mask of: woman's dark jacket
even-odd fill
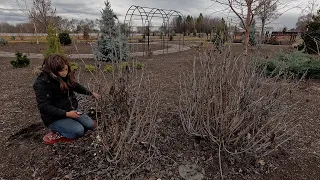
[[[35,91],[38,109],[40,110],[41,117],[45,125],[48,126],[55,121],[61,119],[66,118],[66,112],[78,109],[78,102],[74,92],[87,95],[92,95],[92,93],[78,83],[77,82],[75,87],[71,87],[67,90],[63,91],[60,88],[60,84],[59,80],[55,77],[51,75],[46,75],[42,72],[37,78],[34,83],[33,87]]]

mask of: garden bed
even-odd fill
[[[59,144],[54,146],[44,145],[41,137],[48,131],[42,124],[36,104],[32,84],[35,78],[31,72],[33,68],[42,64],[42,59],[31,59],[29,68],[15,69],[10,64],[11,58],[0,58],[1,107],[0,112],[0,165],[0,179],[35,179],[39,178],[48,179],[56,178],[61,179],[110,179],[110,170],[116,174],[128,174],[142,163],[133,159],[129,162],[123,162],[123,167],[113,170],[108,169],[108,165],[91,144],[97,134],[88,135],[70,144]],[[206,179],[220,179],[219,170],[218,155],[214,148],[210,147],[210,143],[204,140],[199,141],[186,135],[182,128],[176,107],[179,102],[179,74],[188,69],[192,68],[192,62],[197,50],[193,49],[184,52],[155,56],[150,59],[144,58],[137,58],[146,65],[146,73],[150,75],[151,87],[160,91],[160,102],[158,126],[159,137],[155,145],[159,151],[153,157],[134,172],[130,179],[181,179],[178,170],[179,165],[190,163],[199,165],[205,172]],[[320,81],[314,80],[306,80],[300,83],[297,91],[292,92],[292,99],[287,100],[291,102],[299,102],[293,114],[288,115],[288,119],[299,116],[297,134],[292,140],[280,147],[275,152],[263,159],[264,163],[250,156],[235,157],[235,161],[227,158],[223,158],[222,168],[227,179],[317,179],[320,175],[319,169],[320,159],[320,120]],[[14,51],[18,49],[25,51],[31,50],[36,52],[41,46],[25,44],[15,46],[5,46],[6,51]],[[81,72],[80,77],[82,83],[87,82],[90,77],[89,73]],[[267,56],[274,53],[274,49],[267,46],[261,51]],[[132,149],[132,154],[142,155],[147,154],[141,149]],[[84,54],[86,49],[88,45],[82,44],[79,48]],[[233,50],[241,53],[243,46],[235,46]],[[85,63],[92,64],[94,60],[84,59]],[[75,60],[80,66],[84,66],[80,60]]]

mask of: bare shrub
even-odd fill
[[[126,159],[130,156],[131,151],[134,146],[147,145],[151,148],[151,146],[154,146],[156,135],[156,121],[158,114],[158,107],[159,101],[158,92],[153,92],[151,89],[148,77],[145,75],[144,70],[139,70],[126,66],[124,69],[121,65],[121,61],[117,63],[114,63],[115,71],[111,74],[107,74],[103,72],[103,67],[99,67],[98,70],[87,83],[90,89],[93,89],[101,95],[101,99],[96,103],[95,108],[97,114],[96,118],[98,121],[98,130],[97,143],[103,146],[109,162],[115,162]]]
[[[90,110],[93,106],[98,127],[96,131],[96,136],[94,146],[101,157],[108,161],[110,169],[110,173],[120,173],[111,169],[117,169],[121,166],[126,166],[141,163],[128,173],[117,174],[113,174],[112,177],[117,179],[122,178],[126,175],[124,179],[129,178],[135,171],[152,158],[155,152],[155,141],[157,137],[157,126],[156,121],[158,118],[159,92],[151,88],[149,77],[143,69],[137,69],[128,65],[138,63],[134,58],[128,59],[127,64],[120,60],[112,60],[111,62],[114,69],[111,73],[104,73],[105,62],[99,62],[95,73],[90,72],[91,75],[85,75],[81,73],[81,69],[77,71],[77,79],[80,80],[80,75],[83,75],[82,81],[90,90],[99,93],[101,98],[93,104],[84,99],[79,104],[85,104],[84,110]],[[75,47],[79,55],[77,46],[75,43]],[[141,154],[132,153],[139,151]],[[86,65],[85,61],[82,60],[83,64]],[[93,48],[93,53],[97,54]],[[103,153],[101,155],[101,148]]]
[[[121,75],[116,78],[111,87],[108,95],[105,95],[106,99],[100,102],[99,106],[104,108],[101,109],[102,131],[102,142],[105,148],[109,153],[111,161],[119,159],[123,155],[124,157],[128,156],[132,147],[141,143],[154,144],[155,136],[155,123],[157,118],[159,98],[157,93],[152,93],[149,84],[148,79],[144,77],[144,73],[130,73],[128,66]]]
[[[186,72],[180,76],[180,94],[179,107],[181,122],[186,133],[192,136],[198,136],[209,139],[217,148],[219,155],[221,176],[222,176],[221,159],[221,152],[232,155],[244,153],[250,153],[256,156],[264,156],[289,139],[293,135],[294,125],[293,121],[284,118],[290,112],[292,105],[287,103],[286,98],[290,97],[290,89],[294,88],[294,83],[286,83],[287,79],[276,77],[270,78],[266,77],[257,70],[254,59],[245,59],[246,57],[238,57],[232,56],[230,49],[225,49],[222,54],[213,52],[213,50],[207,49],[200,52],[198,56],[194,60],[192,72]]]

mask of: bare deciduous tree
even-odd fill
[[[36,35],[36,39],[38,45],[39,44],[39,40],[38,35],[36,23],[32,17],[31,19],[32,15],[32,0],[16,0],[16,3],[19,8],[32,23],[34,27],[34,31]]]
[[[245,45],[245,54],[247,54],[249,45],[249,41],[250,27],[254,19],[254,18],[261,6],[260,0],[216,0],[214,1],[222,5],[228,6],[236,15],[239,19],[241,24],[243,25],[245,32],[245,41],[244,39]]]
[[[260,3],[261,3],[261,7],[258,12],[258,17],[261,21],[261,27],[260,42],[261,44],[264,40],[264,34],[265,26],[268,20],[269,21],[275,19],[279,17],[279,13],[277,11],[277,4],[278,0],[274,1],[275,0],[261,0]]]
[[[311,21],[312,15],[313,14],[306,14],[308,15],[303,15],[299,16],[298,20],[296,24],[296,30],[300,31],[301,32],[305,32],[307,29],[307,24]]]
[[[285,0],[259,0],[260,2],[260,9],[258,9],[257,14],[258,17],[261,21],[262,28],[261,26],[261,32],[260,43],[264,41],[264,34],[265,26],[273,21],[278,18],[287,11],[298,6],[291,5],[289,4],[295,1]]]
[[[57,19],[58,18],[54,19],[56,16],[56,11],[51,5],[51,0],[16,0],[17,5],[20,9],[33,24],[35,33],[36,34],[37,44],[39,44],[38,35],[38,31],[39,27],[42,30],[46,31],[48,26],[49,22],[53,23],[54,27],[57,23],[58,25]]]
[[[66,31],[71,32],[75,31],[76,27],[76,23],[79,21],[75,19],[68,20],[70,19],[62,18],[60,19],[59,20],[58,29],[62,31]]]
[[[315,13],[319,6],[319,4],[317,4],[316,0],[310,0],[304,8],[302,8],[302,14],[299,16],[298,21],[296,24],[296,29],[300,31],[305,32],[307,29],[307,24],[311,22],[313,14],[315,14]]]
[[[208,36],[210,33],[210,37],[215,30],[216,32],[216,29],[220,27],[221,23],[221,19],[217,18],[212,18],[208,16],[205,16],[203,20],[203,32],[206,33],[207,37],[208,40]]]
[[[53,8],[51,4],[51,0],[33,0],[33,4],[31,12],[31,16],[30,18],[38,24],[40,28],[44,29],[46,31],[49,24],[50,23],[52,23],[53,27],[56,27],[59,22],[57,17],[56,19],[56,9]]]
[[[0,33],[32,33],[34,31],[33,26],[33,24],[28,22],[29,23],[8,24],[10,23],[5,22],[1,22],[0,25]]]
[[[93,30],[95,26],[95,22],[94,20],[86,19],[85,20],[81,20],[77,22],[77,31],[79,31],[89,33],[93,32]]]
[[[183,18],[180,16],[176,17],[174,17],[170,24],[170,25],[175,32],[178,33],[183,33],[185,28],[185,26],[183,22]]]
[[[234,12],[239,19],[241,24],[245,31],[245,40],[244,40],[246,48],[245,49],[245,54],[247,54],[249,45],[249,41],[250,27],[254,19],[258,14],[262,12],[264,21],[267,22],[267,20],[271,18],[277,8],[275,8],[275,4],[276,5],[281,1],[279,0],[211,0],[223,5],[227,6],[232,10],[230,11]],[[270,4],[267,2],[270,1]]]
[[[309,0],[305,8],[303,9],[302,10],[303,13],[306,14],[315,14],[318,9],[319,5],[317,2],[319,1],[317,0]],[[312,19],[312,17],[309,17],[308,19],[309,23]]]

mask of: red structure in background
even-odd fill
[[[270,34],[267,32],[265,35],[265,40],[263,43],[267,44],[280,45],[290,45],[294,43],[296,41],[297,37],[301,35],[301,32],[293,31],[286,32],[280,31],[274,31]],[[236,43],[242,43],[243,41],[244,36],[244,32],[235,32],[233,36],[233,42]],[[256,38],[259,39],[259,37]]]
[[[270,44],[281,45],[289,45],[293,44],[296,40],[297,37],[300,36],[301,32],[295,32],[297,31],[291,32],[285,32],[279,31],[276,31],[272,32],[269,38],[266,38],[266,43]]]

